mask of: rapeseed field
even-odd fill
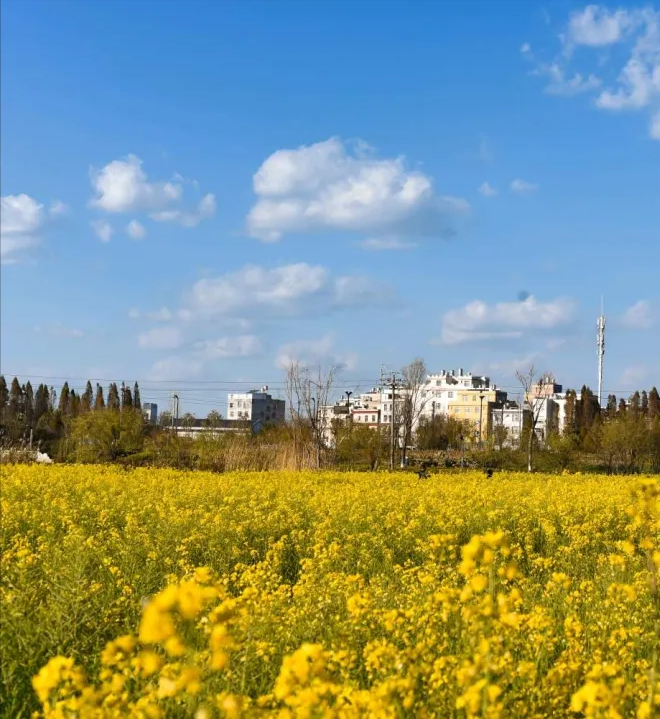
[[[0,712],[6,717],[196,717],[573,717],[660,717],[660,484],[656,478],[498,474],[489,479],[480,473],[440,474],[421,481],[410,473],[235,473],[222,475],[149,469],[128,471],[108,466],[14,466],[2,468],[2,503],[0,628],[1,656]]]

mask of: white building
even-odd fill
[[[510,447],[518,447],[523,428],[525,424],[525,420],[531,418],[531,411],[527,408],[522,408],[515,402],[505,402],[502,407],[495,407],[491,411],[493,433],[492,435],[495,442],[498,443],[498,426],[505,430],[506,438],[503,444]]]
[[[485,376],[476,376],[460,368],[457,372],[453,370],[443,370],[437,374],[429,374],[420,394],[421,408],[421,415],[430,420],[435,415],[440,414],[449,415],[451,406],[458,398],[460,391],[468,389],[477,390],[490,388],[490,379]]]
[[[227,403],[228,407],[227,411],[228,419],[233,420],[248,420],[252,422],[259,421],[264,425],[273,424],[282,424],[285,420],[285,400],[275,399],[268,393],[268,387],[266,386],[258,390],[251,390],[245,393],[229,393]]]

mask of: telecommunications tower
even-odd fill
[[[606,320],[604,315],[603,304],[601,299],[601,313],[597,321],[598,374],[598,399],[599,407],[602,407],[602,394],[603,372],[603,363],[605,348],[605,332]]]

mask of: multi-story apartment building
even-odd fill
[[[429,375],[422,391],[420,400],[422,404],[420,416],[428,420],[437,414],[444,414],[474,425],[475,439],[485,439],[488,435],[491,419],[492,409],[501,405],[506,399],[506,392],[497,389],[496,385],[491,386],[489,377],[474,375],[459,368],[458,373],[454,370],[443,370],[438,374]]]
[[[519,446],[521,435],[526,422],[528,422],[531,416],[531,412],[528,407],[523,408],[518,403],[506,401],[499,407],[494,407],[491,411],[491,435],[497,444],[501,443],[505,446],[515,447]],[[502,428],[504,431],[500,437],[498,434],[498,428]]]
[[[143,403],[142,407],[143,413],[144,418],[149,424],[156,425],[158,420],[158,409],[157,404],[153,403]]]
[[[273,398],[268,392],[268,387],[266,386],[258,390],[251,390],[245,393],[228,393],[227,408],[228,419],[237,420],[260,421],[263,425],[274,424],[282,424],[285,420],[285,401]]]

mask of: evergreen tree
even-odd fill
[[[40,384],[37,390],[35,397],[34,419],[36,424],[42,416],[48,412],[49,408],[49,391],[46,385]]]
[[[124,408],[129,409],[133,408],[133,401],[131,391],[129,387],[125,386],[123,389],[123,400],[122,404]]]
[[[642,414],[645,415],[648,413],[649,403],[648,396],[646,390],[642,390],[641,397],[640,407]]]
[[[29,380],[24,387],[23,407],[26,426],[34,428],[35,419],[34,414],[34,391]]]
[[[133,394],[133,405],[136,409],[141,410],[142,408],[141,398],[139,388],[137,380],[134,385]]]
[[[616,413],[617,407],[617,402],[616,395],[612,394],[608,396],[606,409],[608,417],[614,417]]]
[[[8,405],[9,399],[9,392],[6,381],[4,375],[0,375],[0,423],[4,423]]]
[[[120,408],[120,400],[119,393],[117,385],[114,382],[109,385],[107,405],[109,409],[116,410]]]
[[[72,390],[69,397],[69,414],[74,417],[79,415],[81,410],[81,399],[79,395],[73,390]]]
[[[8,408],[8,418],[10,421],[14,421],[18,420],[20,415],[22,402],[22,391],[18,380],[15,376],[12,382],[9,395]]]
[[[631,414],[635,417],[639,415],[641,403],[641,399],[639,391],[635,391],[635,392],[630,398],[630,406]]]
[[[577,428],[577,406],[576,392],[573,390],[567,390],[566,394],[565,417],[565,427],[564,431],[569,434],[571,434],[575,432]]]
[[[100,384],[97,383],[96,388],[96,396],[94,406],[95,410],[103,409],[105,407],[105,403],[104,399],[103,390]]]
[[[627,413],[627,405],[625,399],[622,397],[619,401],[618,410],[618,414],[624,417]]]
[[[81,412],[85,412],[89,411],[92,407],[93,400],[94,398],[92,386],[90,381],[87,381],[86,387],[84,392],[81,397],[80,408]]]
[[[650,419],[660,419],[660,397],[657,389],[654,386],[649,393],[648,402],[649,400],[648,414]]]
[[[70,405],[70,393],[69,386],[67,380],[62,387],[60,394],[58,407],[59,411],[63,416],[69,413]]]

